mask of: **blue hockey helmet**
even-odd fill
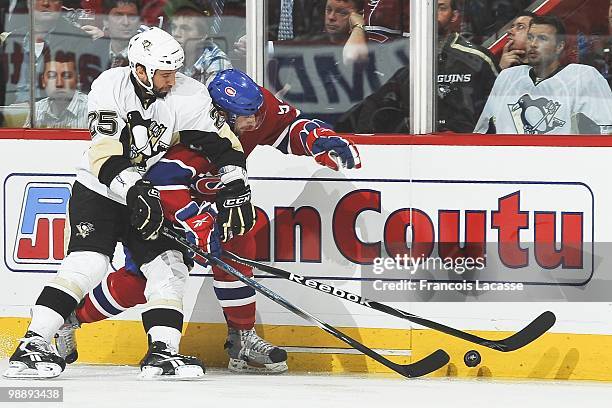
[[[234,69],[228,69],[218,72],[208,86],[208,89],[215,106],[228,114],[228,123],[233,126],[237,116],[255,116],[257,120],[254,128],[258,128],[262,121],[265,114],[262,108],[264,100],[263,94],[260,88],[250,77],[240,70]],[[251,128],[248,130],[255,130]]]

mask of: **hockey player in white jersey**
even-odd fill
[[[255,218],[245,169],[246,161],[241,145],[212,104],[206,86],[177,72],[184,62],[183,49],[169,34],[159,29],[151,29],[132,37],[128,49],[129,67],[115,68],[104,72],[93,84],[89,95],[88,120],[92,141],[79,166],[69,205],[69,236],[68,253],[54,279],[44,287],[32,310],[32,320],[24,337],[10,359],[9,366],[4,375],[11,378],[49,378],[58,376],[65,369],[65,362],[50,344],[51,338],[87,292],[94,288],[105,276],[117,242],[125,242],[147,279],[145,294],[147,303],[141,317],[149,340],[149,350],[141,362],[142,377],[149,378],[159,377],[198,378],[204,374],[204,366],[198,358],[178,354],[183,319],[182,304],[184,287],[188,274],[182,252],[173,241],[157,235],[163,220],[159,192],[151,183],[142,179],[142,175],[161,158],[166,150],[179,142],[200,151],[220,169],[223,186],[217,200],[221,240],[229,240],[232,235],[244,233],[252,228]]]
[[[560,20],[553,16],[535,16],[532,22],[528,34],[527,55],[528,65],[521,65],[503,70],[496,80],[490,95],[475,128],[475,133],[524,134],[612,134],[612,93],[606,81],[598,71],[589,66],[578,64],[561,65],[560,60],[565,47],[565,28]]]

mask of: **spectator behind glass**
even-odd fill
[[[497,79],[481,116],[475,128],[476,133],[563,134],[612,134],[612,92],[600,73],[592,67],[580,64],[561,65],[561,59],[566,45],[565,38],[566,34],[564,24],[556,16],[535,16],[532,21],[528,34],[528,65],[520,65],[503,70]]]
[[[471,132],[485,104],[498,72],[492,56],[487,50],[464,39],[455,31],[459,21],[459,11],[455,0],[438,0],[437,22],[438,30],[436,106],[436,131]],[[336,131],[362,133],[387,133],[404,132],[408,130],[409,101],[409,66],[401,67],[380,89],[352,108],[335,123]]]
[[[139,0],[104,0],[104,16],[103,20],[105,37],[96,40],[98,53],[103,59],[106,68],[124,66],[128,66],[127,52],[127,48],[130,38],[136,34],[141,22],[140,16],[141,4]]]
[[[408,37],[410,24],[410,1],[406,0],[380,0],[376,1],[366,1],[364,12],[364,17],[368,40],[380,43],[384,43],[395,40]]]
[[[202,4],[188,0],[173,0],[166,4],[165,13],[170,21],[170,31],[172,35],[183,47],[185,55],[185,62],[180,71],[186,75],[204,83],[213,77],[215,73],[232,67],[230,60],[217,44],[208,38],[209,27],[207,23],[207,19],[211,12]]]
[[[319,18],[325,7],[326,0],[269,0],[267,3],[268,16],[268,41],[289,40],[298,37],[309,35],[323,31],[324,22]],[[282,32],[280,27],[283,22],[291,27],[290,31],[291,35]]]
[[[509,21],[513,19],[523,10],[535,1],[533,0],[463,0],[463,8],[466,18],[462,29],[466,37],[471,39],[474,43],[481,44],[487,38],[495,34]]]
[[[507,30],[508,39],[505,45],[504,44],[502,55],[500,59],[499,65],[502,70],[516,65],[527,64],[527,35],[532,20],[535,14],[530,12],[525,11],[520,13],[513,21],[508,31]]]
[[[367,62],[368,58],[367,40],[365,30],[363,16],[363,0],[327,0],[325,8],[324,23],[324,28],[322,33],[295,38],[298,41],[306,41],[321,44],[325,44],[343,46],[342,55],[344,64],[359,63]]]
[[[459,20],[459,12],[456,0],[437,0],[438,8],[437,14],[438,34],[437,95],[436,130],[467,133],[472,131],[483,109],[499,71],[492,55],[487,49],[471,43],[460,36],[456,31]]]
[[[47,97],[36,103],[36,127],[45,128],[87,128],[87,96],[77,90],[78,76],[75,62],[73,58],[67,58],[63,60],[52,60],[45,62],[42,80],[42,87],[45,91]],[[31,127],[30,116],[23,127]]]
[[[50,59],[63,58],[68,54],[72,54],[77,62],[77,67],[83,62],[82,58],[86,56],[92,42],[87,34],[61,17],[62,0],[34,0],[34,8],[33,15],[34,21],[33,32],[35,44],[35,60],[38,79],[43,74],[44,62]],[[30,80],[29,64],[30,34],[27,26],[22,25],[0,35],[2,42],[2,80],[6,85],[6,93],[5,104],[18,103],[28,101],[30,97]],[[41,87],[36,86],[35,99],[39,100],[44,96]]]
[[[289,1],[292,5],[291,13],[284,12],[282,8],[287,0],[278,0],[269,2],[268,27],[268,37],[269,41],[295,40],[301,42],[315,42],[320,44],[343,45],[343,60],[345,64],[365,62],[368,60],[367,40],[366,36],[363,16],[364,0],[334,0],[305,2],[297,0]],[[236,55],[246,56],[246,34],[233,44]],[[284,26],[282,21],[287,18],[289,13],[289,20]],[[291,31],[287,32],[287,23],[291,27]],[[324,14],[323,20],[319,17]],[[270,50],[273,54],[273,45]]]
[[[612,88],[612,0],[610,0],[608,8],[607,19],[607,29],[605,33],[601,33],[592,36],[592,45],[590,50],[583,55],[580,55],[580,62],[594,67],[602,74],[607,81],[610,87]]]

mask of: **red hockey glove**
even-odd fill
[[[361,167],[361,162],[359,152],[352,141],[339,136],[331,129],[323,128],[317,128],[309,133],[306,140],[306,146],[315,159],[317,163],[337,171],[340,168],[357,169]]]
[[[175,218],[183,228],[185,232],[187,240],[193,243],[206,252],[216,257],[221,257],[221,246],[219,234],[216,228],[216,212],[208,205],[199,207],[198,204],[193,201],[186,206],[176,212]],[[205,266],[210,265],[204,257],[191,255],[198,264]]]

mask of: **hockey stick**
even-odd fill
[[[439,349],[426,357],[414,363],[403,365],[395,363],[389,360],[356,340],[341,332],[332,326],[322,321],[316,317],[291,303],[276,293],[249,277],[245,276],[236,269],[217,258],[205,252],[201,249],[188,241],[178,233],[165,226],[163,226],[161,231],[163,235],[171,239],[180,244],[189,250],[205,258],[213,265],[217,266],[238,279],[245,284],[251,287],[276,303],[282,306],[301,317],[315,324],[325,331],[394,371],[404,376],[409,378],[422,376],[432,372],[442,367],[448,363],[450,359],[449,355],[444,351]]]
[[[224,255],[235,261],[288,280],[361,305],[388,314],[395,316],[467,341],[502,352],[507,352],[519,349],[529,344],[541,336],[554,325],[556,318],[553,312],[548,311],[544,312],[520,331],[504,339],[496,340],[486,339],[412,314],[375,301],[370,300],[312,279],[306,278],[272,266],[241,257],[228,251],[224,251]]]

